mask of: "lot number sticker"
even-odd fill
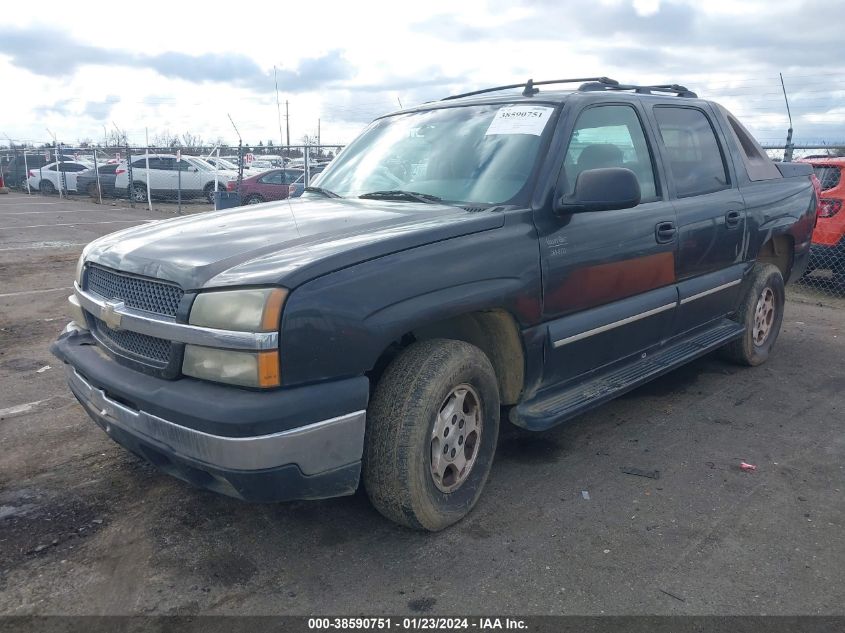
[[[515,105],[503,107],[498,110],[485,135],[527,134],[540,136],[553,111],[553,107]]]

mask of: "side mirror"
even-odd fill
[[[571,195],[560,196],[555,202],[555,211],[561,213],[583,212],[613,210],[632,208],[638,205],[641,199],[641,191],[636,175],[628,168],[611,167],[586,170],[580,173],[577,178],[574,191]]]

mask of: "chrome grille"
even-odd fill
[[[184,293],[182,289],[175,285],[168,283],[129,275],[112,271],[94,266],[88,266],[86,273],[86,286],[88,290],[97,294],[106,299],[114,299],[123,301],[125,306],[153,313],[172,317],[176,315],[177,310]]]
[[[170,362],[171,350],[171,341],[154,337],[127,330],[113,330],[98,318],[94,317],[95,332],[107,346],[117,352],[126,353],[137,358],[142,361],[152,361],[157,364],[166,365]]]

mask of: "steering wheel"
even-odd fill
[[[374,176],[385,178],[387,180],[393,185],[400,186],[400,187],[405,185],[405,180],[396,176],[388,167],[384,165],[380,165],[373,173]]]

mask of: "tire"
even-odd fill
[[[56,193],[56,188],[54,184],[49,180],[43,179],[45,180],[40,181],[39,186],[39,191],[47,195],[52,195]]]
[[[134,202],[141,202],[139,203],[147,202],[147,192],[146,183],[140,182],[133,182],[129,189],[129,195],[130,199]]]
[[[209,183],[211,184],[206,185],[204,189],[204,194],[206,199],[209,204],[214,204],[214,195],[215,191],[214,188],[214,183]]]
[[[724,358],[737,364],[749,366],[758,366],[767,360],[776,341],[782,324],[785,296],[783,277],[779,269],[774,265],[757,263],[743,286],[744,294],[734,319],[746,328],[742,337],[728,344],[721,350]]]
[[[98,198],[98,190],[97,183],[95,182],[90,184],[87,188],[87,194],[92,198]]]
[[[499,432],[499,397],[496,377],[488,357],[475,346],[457,340],[434,339],[416,343],[402,351],[387,368],[376,386],[368,412],[363,465],[363,481],[371,502],[382,515],[401,525],[415,529],[437,531],[452,525],[468,514],[479,498],[491,468]],[[463,401],[464,406],[454,412],[449,409]],[[457,445],[450,443],[449,436],[458,438]],[[440,478],[433,473],[432,462],[440,473]]]
[[[265,202],[262,196],[256,194],[248,197],[245,201],[245,205],[250,205],[259,204]]]

